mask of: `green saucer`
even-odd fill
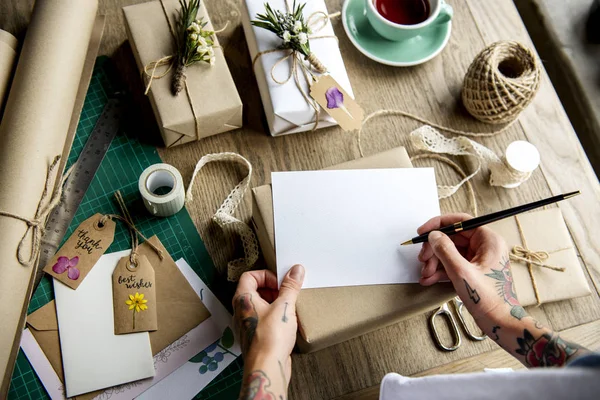
[[[432,27],[428,33],[405,41],[390,41],[380,36],[372,27],[366,16],[366,0],[346,0],[342,12],[342,19],[344,28],[350,40],[359,51],[369,58],[380,63],[393,66],[414,66],[430,60],[436,56],[444,49],[450,38],[452,22]]]

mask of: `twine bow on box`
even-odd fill
[[[297,87],[306,101],[314,111],[315,122],[311,131],[315,131],[318,127],[320,116],[320,106],[315,100],[311,98],[304,88],[300,80],[300,73],[309,85],[317,79],[314,73],[324,74],[328,71],[326,67],[311,50],[304,57],[308,65],[302,60],[302,52],[294,48],[289,38],[278,48],[262,51],[256,54],[252,61],[253,71],[260,56],[277,52],[287,52],[280,59],[275,62],[270,71],[270,78],[279,85],[287,84],[293,77]],[[314,12],[304,21],[301,15],[305,4],[297,7],[295,1],[292,7],[287,0],[285,1],[287,14],[271,10],[270,6],[266,4],[266,15],[258,15],[259,21],[252,21],[253,25],[275,32],[269,22],[264,22],[271,18],[280,18],[287,22],[293,22],[307,28],[312,34],[306,36],[307,51],[310,40],[330,38],[337,40],[336,35],[325,35],[317,36],[313,35],[326,27],[330,19],[340,16],[340,12],[329,14],[323,11]],[[291,59],[291,63],[288,76],[282,81],[275,76],[275,71],[278,66]]]
[[[545,262],[551,254],[570,249],[570,247],[564,248],[549,252],[547,251],[536,251],[529,249],[523,229],[518,216],[515,216],[515,218],[522,245],[517,245],[513,246],[509,254],[510,259],[514,261],[519,261],[526,264],[534,292],[537,306],[542,304],[539,291],[533,270],[533,266],[544,268],[559,272],[563,272],[567,269],[563,267],[558,267],[546,264]]]
[[[202,137],[200,130],[199,117],[196,111],[197,108],[187,82],[185,71],[186,65],[182,65],[179,60],[178,49],[175,54],[166,56],[145,65],[142,74],[143,79],[147,81],[144,94],[147,95],[151,89],[153,81],[164,78],[175,68],[173,84],[173,91],[176,96],[181,90],[185,90],[195,123],[196,140],[200,140]],[[176,29],[173,27],[163,0],[159,0],[163,12],[171,34],[175,42],[178,43]],[[214,31],[202,31],[210,33],[211,38],[215,40],[213,35],[225,31],[229,24],[229,20],[222,29]],[[211,44],[209,49],[222,49],[218,44]],[[170,145],[169,147],[175,146],[185,135],[181,134],[180,138]],[[167,67],[165,71],[157,74],[157,69],[163,67]],[[180,5],[189,7],[186,2],[180,1]],[[212,67],[214,60],[214,54],[209,62]],[[182,15],[183,10],[180,10],[180,19]],[[202,29],[196,25],[195,29]],[[183,23],[179,20],[179,24]],[[195,20],[192,24],[196,24]],[[196,3],[199,7],[199,2]]]

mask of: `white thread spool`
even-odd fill
[[[515,188],[519,186],[528,179],[531,174],[540,164],[540,153],[534,145],[526,141],[513,141],[507,148],[503,160],[508,167],[513,170],[516,176],[522,176],[522,179],[515,183],[503,185],[506,188]]]
[[[171,165],[162,163],[153,165],[144,170],[139,179],[138,186],[145,206],[150,213],[155,216],[166,217],[174,215],[183,208],[185,201],[185,196],[183,180],[179,171]],[[170,188],[169,192],[161,195],[154,192],[158,189],[165,187]]]

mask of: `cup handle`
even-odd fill
[[[448,22],[452,20],[453,14],[453,8],[448,4],[442,0],[441,2],[440,0],[440,11],[438,16],[435,21],[435,24],[443,24]]]

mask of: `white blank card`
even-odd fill
[[[301,264],[307,269],[303,288],[310,288],[419,282],[421,264],[417,259],[421,245],[400,246],[400,243],[417,235],[416,229],[429,219],[440,214],[434,170],[430,168],[403,168],[397,169],[342,170],[295,172],[274,172],[272,176],[277,272],[279,284],[289,269],[296,264]]]

